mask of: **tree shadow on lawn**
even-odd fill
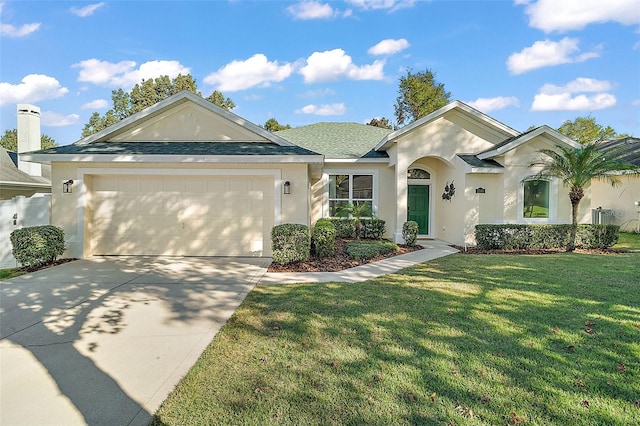
[[[638,342],[640,317],[637,262],[618,262],[615,256],[560,254],[528,257],[522,261],[513,256],[449,256],[364,283],[257,287],[227,326],[224,336],[250,340],[264,358],[241,359],[245,354],[238,348],[231,363],[260,364],[259,369],[247,368],[240,383],[228,385],[224,391],[238,394],[233,405],[228,397],[211,391],[212,404],[238,421],[246,413],[269,423],[413,424],[436,423],[502,424],[524,422],[536,424],[631,424],[638,415],[640,356]],[[231,368],[221,359],[221,370]]]

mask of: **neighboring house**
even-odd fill
[[[17,125],[18,153],[0,147],[0,200],[7,200],[19,195],[29,197],[37,193],[51,193],[51,167],[47,164],[43,165],[22,161],[21,153],[40,149],[41,144],[40,123],[40,109],[33,105],[19,104],[17,110]]]
[[[620,185],[613,187],[608,183],[603,181],[594,181],[591,186],[591,206],[593,213],[593,222],[608,223],[619,225],[624,231],[640,231],[640,206],[636,206],[635,202],[640,202],[640,175],[627,175],[619,175]],[[640,167],[640,139],[629,137],[616,140],[605,141],[602,145],[602,150],[608,150],[612,149],[621,150],[623,159],[635,165]]]
[[[19,195],[29,197],[37,193],[51,193],[51,181],[50,177],[51,169],[50,165],[42,165],[41,176],[32,176],[18,169],[18,154],[0,147],[0,200],[7,200]]]
[[[71,145],[29,153],[24,159],[52,163],[52,223],[65,229],[69,256],[84,257],[95,255],[200,255],[271,256],[270,233],[272,226],[282,223],[314,224],[318,218],[332,216],[340,204],[368,203],[377,217],[386,220],[387,237],[402,242],[401,230],[405,220],[417,220],[422,238],[437,238],[460,245],[474,243],[474,226],[479,223],[570,223],[570,205],[566,191],[558,181],[522,181],[537,172],[527,167],[537,156],[537,149],[579,145],[546,125],[522,134],[457,100],[395,132],[355,123],[323,123],[286,130],[274,134],[189,92],[181,92],[104,130]],[[585,202],[580,212],[581,221],[590,221],[589,205]]]

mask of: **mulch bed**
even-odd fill
[[[320,259],[313,256],[307,261],[301,262],[296,262],[286,265],[271,264],[268,269],[269,272],[336,272],[368,263],[423,249],[423,246],[413,246],[399,245],[399,249],[386,255],[380,256],[366,260],[358,261],[351,259],[346,252],[346,243],[351,240],[337,238],[335,245],[335,256]]]
[[[62,259],[58,259],[51,263],[46,264],[27,267],[21,267],[16,269],[16,271],[21,272],[33,272],[45,269],[62,264],[73,261],[78,260],[75,258],[64,258]]]

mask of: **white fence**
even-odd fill
[[[18,266],[16,261],[12,254],[12,247],[10,239],[10,235],[13,230],[29,226],[46,225],[50,224],[51,214],[51,194],[37,194],[29,198],[22,196],[18,196],[9,200],[0,200],[0,269],[14,267]]]

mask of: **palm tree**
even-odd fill
[[[630,172],[636,174],[640,174],[640,168],[621,159],[623,153],[620,149],[601,150],[599,142],[592,142],[576,148],[558,146],[559,152],[551,149],[542,149],[537,151],[548,158],[531,163],[528,167],[542,167],[535,176],[527,178],[531,180],[557,178],[563,182],[564,186],[569,188],[569,197],[572,208],[572,225],[570,237],[566,249],[569,253],[575,249],[578,209],[580,202],[584,196],[584,189],[589,186],[593,179],[598,179],[608,181],[615,187],[619,182],[618,172]]]
[[[337,215],[344,217],[350,217],[354,219],[355,235],[356,239],[359,240],[361,236],[363,225],[361,219],[367,217],[371,217],[373,216],[371,207],[368,203],[364,202],[362,203],[350,204],[339,206],[337,209]]]

